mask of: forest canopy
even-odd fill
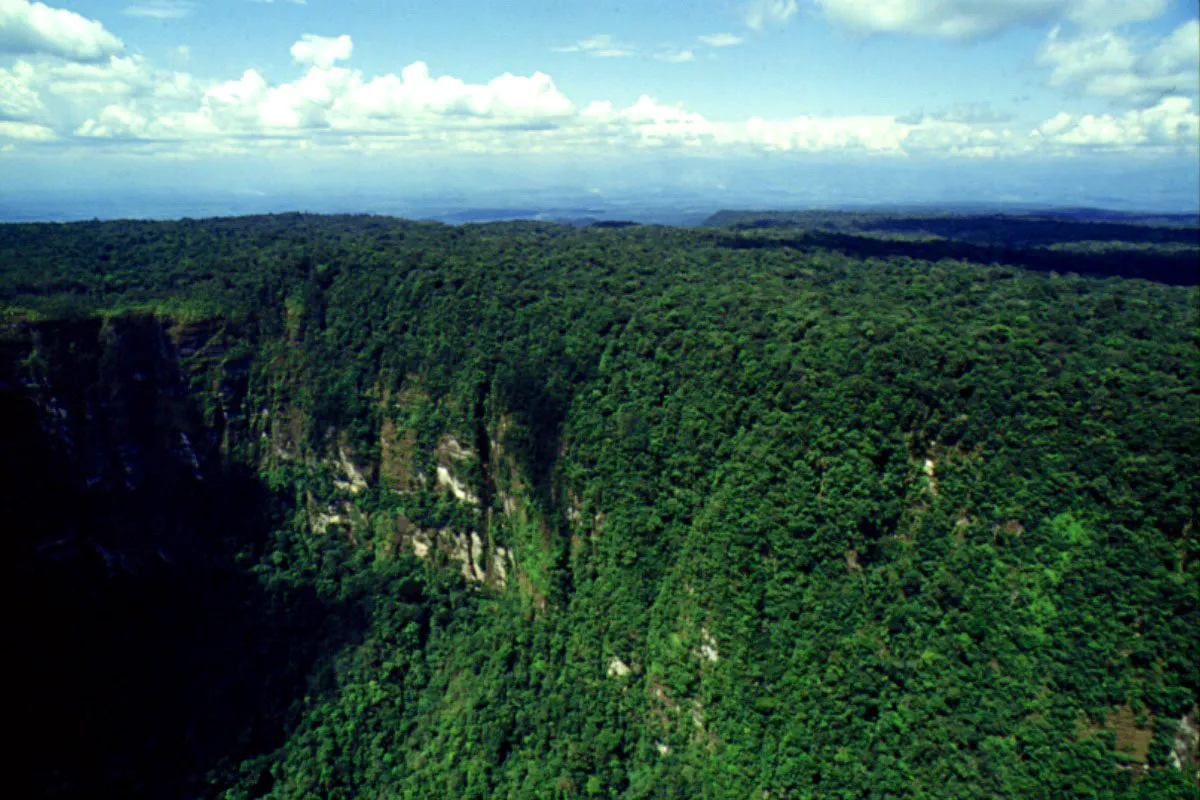
[[[521,222],[454,226],[367,216],[285,215],[228,219],[0,226],[0,398],[5,405],[3,473],[19,543],[12,578],[22,605],[43,610],[19,626],[16,651],[34,653],[22,669],[23,776],[40,796],[804,798],[1197,798],[1196,702],[1200,697],[1200,362],[1197,228],[1181,221],[814,214],[723,213],[702,228]],[[68,660],[89,674],[62,679]]]

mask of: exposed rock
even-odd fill
[[[310,510],[309,515],[309,526],[312,532],[317,535],[322,535],[326,533],[331,525],[338,525],[347,523],[347,518],[331,509],[327,510]]]
[[[461,501],[473,505],[477,505],[481,502],[478,497],[469,490],[465,483],[456,478],[447,467],[440,464],[437,467],[437,485],[447,487],[455,497]]]
[[[694,652],[696,656],[711,663],[719,662],[719,652],[716,641],[707,628],[701,628],[700,633],[700,643]]]
[[[433,546],[433,540],[425,531],[418,530],[409,539],[415,556],[421,559],[427,559]]]
[[[478,532],[473,531],[464,534],[460,533],[450,534],[450,541],[451,545],[448,554],[451,559],[457,561],[461,564],[461,571],[465,579],[474,582],[480,582],[484,580],[485,575],[483,567],[484,543]]]
[[[458,500],[473,505],[480,505],[480,498],[471,491],[466,482],[455,476],[451,468],[453,464],[462,462],[475,458],[475,454],[465,448],[452,435],[446,435],[440,441],[436,450],[437,463],[436,470],[436,484],[440,487],[448,488]]]
[[[464,461],[475,457],[475,454],[465,448],[459,443],[454,436],[446,435],[439,444],[437,452],[439,457],[440,462],[443,457],[455,461]]]
[[[705,721],[703,704],[698,700],[693,700],[691,711],[691,718],[695,727],[703,731]]]
[[[858,552],[852,549],[846,552],[845,558],[848,571],[854,572],[862,570],[859,560]]]
[[[335,487],[343,491],[347,491],[352,494],[357,494],[367,489],[368,484],[361,471],[353,462],[347,452],[345,447],[339,447],[337,451],[339,464],[347,480],[334,480]]]
[[[1200,729],[1191,715],[1184,715],[1179,721],[1177,731],[1173,739],[1170,760],[1171,765],[1176,769],[1182,770],[1185,764],[1195,764],[1200,753]]]
[[[630,667],[619,658],[613,657],[609,662],[607,669],[607,677],[624,677],[629,675],[632,671]]]
[[[507,584],[507,563],[509,556],[508,549],[500,547],[495,547],[488,568],[488,574],[497,588],[505,588]]]

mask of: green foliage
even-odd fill
[[[326,638],[279,747],[232,757],[209,774],[214,797],[504,797],[1196,797],[1196,765],[1172,769],[1168,727],[1194,707],[1200,687],[1200,569],[1196,520],[1200,491],[1200,387],[1195,290],[1134,279],[1083,277],[954,259],[920,260],[907,243],[875,239],[868,250],[748,228],[734,233],[643,227],[577,229],[534,222],[451,228],[374,218],[292,216],[236,220],[0,227],[0,292],[7,303],[48,316],[76,302],[91,310],[207,308],[208,318],[235,319],[238,345],[197,372],[200,395],[246,358],[244,403],[230,412],[233,454],[293,503],[267,543],[242,559],[283,608],[308,592],[360,626],[352,641]],[[504,590],[464,583],[456,569],[382,553],[399,514],[424,531],[479,532],[515,552],[516,566]],[[338,490],[327,453],[341,445],[378,467],[384,420],[413,435],[413,465],[430,483],[399,495],[377,485],[352,496]],[[462,473],[482,499],[478,510],[435,490],[437,446],[452,433],[478,456]],[[350,504],[354,521],[314,534],[307,505]],[[1118,739],[1147,730],[1146,766],[1125,770]],[[1179,244],[1180,230],[1145,227],[1131,242]],[[1039,248],[1056,242],[1041,222],[1011,228]],[[955,220],[958,233],[1002,238],[1003,226]],[[1108,725],[1127,707],[1143,727]],[[501,489],[517,495],[520,511],[505,510]],[[1100,240],[1094,226],[1063,242]]]

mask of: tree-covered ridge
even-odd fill
[[[163,320],[202,418],[224,425],[226,458],[255,470],[277,501],[265,541],[246,543],[236,562],[275,606],[317,631],[289,651],[306,682],[293,698],[281,738],[246,736],[210,774],[210,793],[232,797],[1196,797],[1195,749],[1179,729],[1200,695],[1200,567],[1196,566],[1200,392],[1195,289],[950,260],[921,261],[890,241],[869,253],[785,234],[639,227],[578,229],[535,222],[455,227],[374,218],[290,216],[230,220],[0,227],[0,279],[12,340],[48,341],[60,318],[104,317],[113,331],[146,314]],[[480,533],[486,560],[510,552],[507,580],[465,580],[450,556],[412,557],[420,532],[447,537]],[[16,374],[54,371],[13,344]],[[467,503],[433,480],[441,467],[466,487]],[[336,453],[349,454],[364,476],[361,489],[345,472]],[[53,363],[53,346],[33,353]]]
[[[1136,243],[1182,243],[1200,244],[1200,218],[1195,214],[1140,214],[1079,209],[1074,211],[1066,210],[993,213],[941,211],[719,211],[703,221],[706,226],[748,229],[781,228],[820,230],[843,233],[919,234],[982,244],[992,244],[1013,247],[1041,246],[1079,241],[1106,241]]]

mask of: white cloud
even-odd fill
[[[625,57],[633,55],[635,51],[632,47],[615,41],[610,34],[597,34],[578,41],[574,44],[552,49],[556,52],[579,52],[595,57]]]
[[[679,106],[667,106],[643,94],[633,105],[625,109],[618,109],[610,101],[594,102],[581,112],[579,121],[580,127],[600,139],[614,139],[641,146],[698,146],[716,139],[719,128],[697,113],[689,112]]]
[[[9,139],[25,141],[51,141],[58,138],[52,129],[42,125],[21,122],[5,121],[0,121],[0,139]]]
[[[144,2],[126,7],[123,11],[124,15],[139,17],[146,17],[158,19],[176,19],[188,16],[194,11],[194,4],[185,0],[148,0]]]
[[[1083,27],[1098,29],[1155,18],[1165,11],[1167,0],[815,0],[830,20],[867,33],[897,33],[957,39],[968,39],[986,35],[1015,26],[1065,18]]]
[[[1194,149],[1200,136],[1200,116],[1194,108],[1192,100],[1184,97],[1165,97],[1154,107],[1138,110],[1131,110],[1119,115],[1108,114],[1098,115],[1089,114],[1075,115],[1061,112],[1043,123],[1031,134],[1034,138],[1059,147],[1122,150],[1137,148],[1180,148]]]
[[[519,128],[549,127],[574,115],[576,107],[557,88],[550,77],[540,72],[528,77],[506,74],[492,79],[486,84],[470,84],[449,76],[433,77],[425,63],[416,62],[402,69],[400,76],[386,75],[365,82],[358,72],[350,75],[335,103],[330,107],[329,122],[336,128],[346,130],[382,130],[395,123],[415,125],[479,126],[483,127],[508,126]]]
[[[671,63],[684,63],[693,61],[695,57],[693,51],[689,50],[675,50],[671,51],[665,51],[655,54],[655,59]]]
[[[433,77],[423,61],[407,66],[399,75],[386,75],[366,81],[361,72],[340,67],[312,67],[297,80],[272,86],[257,70],[247,70],[241,78],[209,86],[192,109],[179,108],[154,115],[144,113],[138,103],[125,102],[110,104],[78,126],[77,135],[91,137],[161,139],[207,137],[305,137],[324,131],[331,134],[388,136],[400,133],[436,136],[447,130],[510,128],[522,130],[550,127],[576,113],[573,104],[554,85],[549,76],[539,73],[526,77],[504,74],[484,84],[469,84],[449,76]]]
[[[1072,38],[1063,36],[1059,27],[1052,30],[1037,55],[1037,65],[1050,69],[1048,83],[1079,94],[1109,98],[1137,105],[1153,104],[1165,94],[1183,95],[1200,93],[1200,21],[1192,20],[1181,25],[1172,33],[1139,52],[1136,43],[1114,32],[1088,33]]]
[[[760,31],[768,24],[773,23],[783,24],[788,22],[799,10],[796,0],[752,0],[745,10],[745,24],[753,30]]]
[[[413,62],[398,72],[371,76],[342,62],[354,54],[350,37],[308,37],[292,48],[299,74],[281,83],[252,68],[232,80],[204,82],[186,73],[156,69],[140,55],[116,56],[94,64],[31,59],[0,71],[0,118],[5,119],[3,142],[36,141],[62,147],[103,139],[116,151],[129,147],[175,159],[237,153],[355,152],[427,157],[452,153],[551,153],[577,155],[657,149],[723,157],[767,153],[855,153],[897,157],[1000,158],[1039,150],[1057,155],[1097,149],[1196,149],[1196,112],[1188,97],[1170,97],[1144,110],[1118,114],[1062,114],[1033,129],[1014,130],[1008,120],[983,105],[962,104],[938,112],[907,115],[805,116],[782,119],[712,120],[681,105],[664,103],[645,95],[626,107],[603,101],[578,108],[545,73],[505,74],[477,84],[434,72],[423,62]],[[1173,70],[1188,53],[1174,33],[1152,51],[1157,70]],[[1118,50],[1104,62],[1123,69],[1130,63]]]
[[[19,61],[9,70],[0,67],[0,121],[24,121],[35,117],[44,108],[38,93],[32,86],[34,75],[34,68],[27,62]]]
[[[100,24],[71,11],[51,7],[39,2],[32,3],[27,0],[0,0],[0,53],[31,54],[42,53],[80,61],[95,61],[124,50],[124,44]]]
[[[1180,25],[1143,57],[1140,65],[1149,75],[1165,75],[1178,74],[1195,78],[1200,70],[1200,19],[1194,19]]]
[[[176,47],[174,53],[175,57],[181,61],[190,61],[191,55],[190,47],[184,43]]]
[[[66,63],[45,68],[43,72],[48,79],[47,88],[51,94],[61,97],[88,95],[106,98],[135,94],[152,83],[152,78],[145,73],[143,59],[139,56],[122,57],[113,56],[106,63],[96,64]]]
[[[743,37],[730,33],[718,33],[709,35],[702,35],[698,37],[701,42],[712,47],[726,47],[740,45],[743,41]]]
[[[802,117],[790,120],[774,121],[752,118],[745,124],[751,140],[771,150],[786,151],[827,151],[864,150],[884,153],[901,154],[906,128],[890,116],[852,116],[831,118]]]
[[[302,64],[311,65],[321,69],[329,69],[337,61],[349,59],[353,51],[353,44],[350,36],[326,37],[310,34],[304,34],[301,39],[292,46],[290,51],[295,61]]]

